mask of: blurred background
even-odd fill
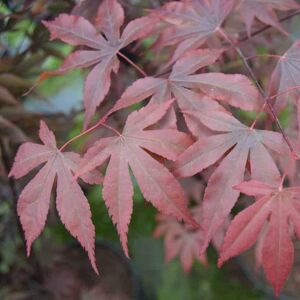
[[[96,276],[91,268],[86,254],[60,223],[53,200],[45,229],[34,245],[30,258],[26,258],[23,235],[16,213],[16,203],[21,190],[34,174],[17,181],[7,178],[18,146],[25,141],[38,141],[37,135],[40,119],[44,120],[55,133],[60,145],[81,131],[83,120],[82,106],[83,86],[86,70],[75,70],[61,76],[49,78],[27,95],[23,96],[32,86],[42,71],[56,69],[73,48],[57,41],[49,42],[49,34],[40,21],[52,19],[62,12],[78,14],[92,20],[95,9],[102,0],[86,0],[79,3],[73,0],[50,1],[44,0],[0,0],[0,300],[31,299],[122,299],[195,300],[273,299],[271,288],[266,285],[261,270],[255,271],[253,251],[229,262],[221,270],[216,267],[218,245],[222,237],[222,232],[209,251],[205,259],[192,251],[197,245],[198,233],[182,224],[159,215],[149,203],[145,202],[139,189],[135,183],[133,218],[129,228],[129,245],[131,260],[125,258],[120,247],[118,236],[109,216],[101,195],[101,187],[82,186],[90,202],[97,235],[96,256],[101,276]],[[293,35],[283,40],[281,34],[272,29],[254,39],[249,46],[246,42],[242,46],[249,56],[258,53],[283,52],[291,42],[300,36],[300,16],[296,17],[283,24]],[[158,67],[168,60],[168,51],[156,51],[151,47],[156,37],[150,37],[123,50],[125,54],[144,69],[149,74],[154,74]],[[95,120],[107,111],[128,85],[140,76],[131,66],[122,60],[121,69],[118,75],[114,75],[112,88]],[[300,299],[300,247],[296,243],[297,253],[294,268],[281,299]],[[144,14],[144,9],[157,7],[167,1],[122,0],[127,21]],[[194,208],[201,200],[205,180],[205,174],[182,182]],[[102,128],[92,134],[73,143],[71,148],[82,154],[95,139],[106,134]],[[276,62],[264,58],[253,62],[253,68],[260,71],[261,80],[266,81]],[[223,72],[241,72],[242,64],[230,52]],[[180,243],[186,244],[192,242],[187,252],[171,251],[167,247]],[[126,115],[117,112],[111,121],[115,127],[121,127]],[[289,129],[289,110],[280,114],[281,122]],[[253,114],[238,112],[245,123],[253,121]],[[193,212],[197,219],[196,208]]]

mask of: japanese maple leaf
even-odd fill
[[[206,126],[217,133],[205,138],[200,139],[189,147],[185,152],[181,154],[175,164],[174,171],[177,176],[186,177],[191,176],[210,166],[223,158],[218,166],[210,177],[206,188],[202,205],[203,211],[203,226],[205,234],[205,241],[202,251],[204,251],[217,230],[221,226],[235,204],[239,196],[239,192],[231,187],[243,181],[247,161],[249,155],[251,173],[252,178],[272,183],[277,181],[280,176],[275,163],[266,148],[273,150],[279,153],[285,152],[285,147],[281,134],[274,132],[263,130],[256,130],[245,126],[222,108],[215,110],[208,110],[194,111],[188,112],[196,117]]]
[[[214,63],[219,57],[222,51],[218,50],[194,50],[190,51],[175,63],[168,78],[162,78],[148,77],[137,80],[129,87],[125,91],[114,107],[113,111],[126,107],[152,96],[152,101],[160,103],[169,99],[174,95],[180,108],[183,112],[204,109],[207,105],[212,110],[216,107],[215,103],[190,89],[197,89],[209,97],[222,101],[245,110],[255,110],[259,108],[257,91],[248,78],[242,75],[236,74],[210,73],[194,74],[197,70]],[[195,128],[193,117],[189,114],[184,114],[185,119],[189,128],[194,135],[197,135],[197,128]],[[172,120],[171,123],[176,123],[175,112],[171,116]]]
[[[203,246],[204,238],[203,230],[200,228],[193,228],[191,225],[182,223],[172,217],[158,214],[157,219],[158,224],[153,234],[155,238],[164,237],[165,258],[166,262],[169,262],[179,255],[182,267],[185,273],[190,272],[194,261],[198,259],[202,264],[207,265],[207,260],[205,254],[200,254],[199,249]],[[222,226],[214,236],[212,241],[217,250],[219,251],[223,242],[224,236],[229,223],[228,219],[224,226]],[[202,215],[200,206],[196,206],[190,209],[191,214],[198,223],[201,223],[201,217]]]
[[[75,46],[86,46],[92,50],[79,50],[74,52],[67,57],[60,69],[55,72],[47,72],[42,74],[42,78],[55,74],[59,74],[75,68],[81,68],[95,66],[87,76],[84,88],[84,96],[85,118],[84,127],[86,127],[97,108],[101,103],[108,92],[111,84],[110,76],[112,71],[117,74],[119,67],[119,61],[117,56],[120,50],[132,42],[147,35],[152,30],[154,21],[153,17],[141,17],[130,22],[124,29],[122,34],[120,34],[120,28],[124,21],[124,11],[120,4],[115,0],[105,0],[100,5],[95,22],[95,27],[87,20],[80,16],[64,14],[60,15],[52,21],[44,21],[43,24],[47,27],[51,34],[51,39],[59,39],[66,43]]]
[[[169,25],[162,33],[157,45],[158,47],[162,47],[179,43],[170,62],[174,62],[188,50],[198,48],[207,41],[207,39],[217,31],[233,8],[234,0],[186,0],[179,2],[172,2],[168,3],[158,10],[154,11],[154,15],[160,17]]]
[[[295,232],[299,240],[300,238],[300,187],[281,188],[258,181],[253,180],[244,182],[234,187],[245,194],[258,197],[256,202],[238,214],[233,220],[226,234],[222,248],[218,264],[220,266],[227,260],[232,257],[238,255],[252,246],[265,225],[268,225],[262,243],[262,265],[269,281],[273,286],[276,296],[278,296],[282,287],[288,276],[292,267],[294,258],[294,250],[291,238],[291,233]]]
[[[291,88],[300,87],[300,40],[297,40],[284,54],[279,60],[276,67],[273,72],[271,78],[269,86],[269,95],[271,96],[282,93],[276,99],[275,106],[276,110],[281,110],[286,106],[289,96],[295,98],[299,98],[300,94],[299,89],[293,89]],[[292,89],[289,93],[283,93],[290,89]]]
[[[278,0],[238,0],[239,6],[238,4],[237,9],[243,20],[246,26],[247,32],[250,37],[251,35],[251,30],[253,23],[254,19],[256,18],[263,23],[272,26],[276,28],[285,34],[288,34],[279,22],[276,14],[274,10],[288,11],[294,9],[299,9],[300,5],[293,0],[284,0],[286,1]]]
[[[57,178],[57,185],[56,206],[61,220],[67,229],[80,243],[87,252],[92,265],[96,273],[98,272],[95,260],[94,246],[95,234],[94,226],[91,220],[91,213],[88,202],[77,182],[73,178],[73,173],[78,171],[80,159],[79,155],[73,152],[68,152],[62,153],[57,148],[54,134],[50,131],[45,123],[41,120],[39,136],[44,145],[29,142],[22,144],[19,149],[16,156],[15,161],[9,175],[18,178],[22,177],[38,166],[44,164],[32,180],[25,187],[19,197],[17,205],[17,210],[25,235],[27,247],[27,253],[29,256],[32,243],[39,236],[45,225],[50,203],[51,192],[54,184],[55,178]],[[99,176],[96,172],[88,173],[81,177],[84,180],[89,183],[95,183],[99,182]]]
[[[153,234],[155,238],[164,237],[165,258],[166,262],[170,262],[172,260],[177,256],[179,256],[182,267],[185,273],[190,273],[194,260],[199,260],[202,264],[207,265],[207,260],[204,254],[200,255],[199,250],[203,243],[203,233],[200,228],[196,229],[187,224],[183,224],[179,222],[175,219],[171,217],[159,214],[157,217],[158,226],[156,228]]]
[[[116,136],[100,139],[93,147],[89,148],[84,156],[81,168],[79,174],[83,174],[88,171],[90,171],[101,165],[109,158],[109,162],[103,184],[103,197],[110,214],[120,236],[122,245],[127,256],[128,256],[127,239],[128,226],[131,218],[133,202],[133,188],[129,171],[129,166],[146,200],[150,201],[154,206],[162,212],[188,222],[195,224],[187,209],[185,196],[183,190],[170,171],[156,160],[148,153],[143,150],[145,149],[151,152],[171,160],[175,160],[191,143],[190,138],[185,134],[173,129],[145,130],[144,129],[155,123],[165,115],[172,101],[160,105],[153,103],[131,114],[128,118],[122,134]]]

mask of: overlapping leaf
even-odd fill
[[[238,198],[239,192],[231,187],[243,181],[247,161],[249,155],[251,174],[254,179],[261,180],[272,183],[277,181],[280,175],[274,162],[267,148],[282,154],[285,148],[282,137],[279,133],[262,130],[256,130],[245,126],[222,108],[221,109],[194,111],[188,112],[200,120],[205,126],[218,133],[208,137],[200,139],[192,145],[180,156],[175,165],[175,174],[184,177],[191,176],[210,166],[223,158],[219,165],[212,174],[208,182],[204,197],[203,206],[203,225],[205,233],[205,242],[202,250],[205,250],[215,233],[222,224],[232,209]]]
[[[168,3],[161,8],[155,11],[155,15],[158,15],[170,25],[167,28],[162,34],[158,43],[158,47],[162,47],[179,43],[171,61],[175,61],[183,55],[188,50],[199,48],[211,36],[217,31],[233,8],[234,0],[186,0],[179,2],[172,2]]]
[[[255,110],[259,108],[257,91],[248,78],[242,75],[233,74],[209,73],[197,74],[193,75],[197,70],[214,63],[219,57],[222,51],[216,50],[192,50],[176,62],[168,79],[160,78],[148,77],[135,81],[123,94],[116,104],[114,110],[126,107],[152,96],[152,101],[160,103],[169,99],[174,95],[180,108],[183,112],[188,111],[205,109],[206,106],[213,110],[217,104],[189,89],[197,89],[209,97],[222,101],[245,110]],[[189,114],[184,114],[188,126],[193,133],[197,135],[193,117]],[[171,123],[177,122],[173,112]]]
[[[194,228],[188,224],[184,224],[169,216],[159,214],[157,217],[158,224],[153,234],[155,238],[164,237],[165,259],[168,262],[172,260],[178,255],[183,269],[187,274],[191,270],[193,262],[197,260],[206,266],[207,262],[206,255],[200,253],[199,249],[203,246],[204,238],[203,230],[200,228]],[[223,242],[224,236],[229,223],[228,219],[224,224],[216,233],[213,238],[212,242],[216,249],[219,251]],[[199,205],[190,209],[191,214],[197,222],[201,223],[202,211],[201,207]]]
[[[231,257],[238,255],[252,246],[256,241],[263,228],[267,225],[263,240],[261,241],[262,253],[261,261],[268,280],[273,286],[276,296],[278,296],[282,287],[288,276],[292,267],[294,258],[294,251],[291,234],[293,230],[299,240],[300,238],[300,187],[295,187],[280,189],[277,187],[265,183],[252,180],[248,182],[243,182],[235,188],[248,195],[259,197],[256,202],[238,214],[233,220],[226,234],[219,261],[219,266]]]
[[[59,39],[66,43],[76,46],[85,46],[93,50],[80,50],[73,52],[56,72],[42,74],[42,78],[55,74],[59,74],[70,70],[74,68],[82,68],[94,66],[92,70],[87,77],[84,89],[85,125],[86,128],[90,120],[96,109],[101,103],[108,92],[111,84],[110,76],[112,71],[117,73],[119,68],[118,51],[125,47],[132,42],[145,36],[152,30],[154,22],[154,18],[142,17],[131,21],[124,29],[120,36],[120,28],[124,21],[124,10],[116,0],[106,0],[100,5],[96,19],[95,27],[87,20],[82,17],[65,14],[62,14],[52,21],[42,22],[49,30],[51,34],[51,39]],[[101,30],[105,37],[97,30]]]
[[[129,171],[129,166],[146,200],[150,201],[153,205],[163,213],[191,223],[195,224],[188,211],[185,196],[183,190],[170,171],[156,160],[149,154],[142,149],[144,149],[171,160],[175,160],[191,143],[190,138],[185,134],[173,129],[145,130],[144,129],[155,123],[163,117],[167,111],[171,103],[170,101],[160,105],[153,103],[131,114],[128,118],[122,133],[115,137],[102,138],[91,147],[84,156],[82,165],[79,174],[83,174],[88,171],[92,170],[101,165],[109,158],[109,162],[103,184],[103,197],[113,221],[117,228],[126,255],[128,255],[127,240],[128,227],[132,212],[133,200],[132,202],[133,189]]]
[[[291,89],[300,86],[300,40],[297,40],[284,54],[279,60],[275,69],[272,74],[272,75],[269,87],[269,95],[271,96],[282,93],[277,98],[275,104],[275,109],[279,110],[283,109],[287,103],[289,96],[298,99],[300,95],[299,89],[292,90],[288,93],[283,93]]]
[[[185,273],[190,272],[194,261],[197,260],[206,266],[207,260],[205,255],[200,255],[199,250],[203,243],[203,233],[201,229],[196,229],[187,224],[181,224],[175,219],[171,217],[159,214],[157,217],[158,225],[153,233],[156,238],[160,237],[164,237],[165,259],[168,263],[172,260],[177,256],[179,256],[182,267]]]
[[[256,18],[263,23],[274,27],[286,34],[288,34],[279,22],[276,14],[274,10],[286,11],[294,9],[299,9],[300,5],[293,0],[283,0],[285,1],[279,0],[238,0],[237,2],[239,3],[237,9],[243,20],[246,26],[247,32],[250,37],[251,33],[251,29],[255,18]]]
[[[76,238],[87,252],[90,260],[95,272],[98,272],[95,260],[94,248],[95,232],[94,226],[91,220],[91,213],[88,202],[77,182],[73,178],[73,174],[78,171],[80,160],[80,156],[73,152],[68,152],[62,153],[57,148],[54,135],[48,128],[45,123],[41,121],[39,136],[44,145],[29,142],[21,145],[16,156],[15,161],[9,176],[13,176],[19,178],[25,175],[35,168],[44,163],[44,165],[30,182],[26,186],[20,195],[17,206],[18,213],[25,235],[27,246],[27,253],[29,256],[31,246],[35,239],[39,236],[45,225],[50,203],[51,192],[54,184],[55,178],[57,178],[57,189],[56,206],[61,220],[70,233]],[[80,178],[89,183],[98,183],[100,179],[99,175],[94,172],[89,172]]]

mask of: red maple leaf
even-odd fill
[[[291,238],[291,233],[295,232],[299,240],[300,238],[300,187],[281,188],[258,181],[253,180],[237,185],[235,188],[245,194],[258,197],[256,202],[238,214],[233,220],[226,234],[222,248],[218,264],[220,266],[231,257],[238,255],[252,246],[256,241],[264,226],[267,225],[266,231],[261,242],[262,253],[261,262],[268,280],[273,286],[276,296],[278,296],[282,287],[288,276],[293,265],[294,253],[293,244]]]
[[[204,234],[202,229],[193,227],[189,224],[184,224],[180,222],[172,217],[158,214],[157,219],[158,224],[153,234],[155,238],[164,237],[165,258],[166,262],[169,262],[177,256],[179,256],[182,267],[185,273],[190,272],[195,259],[206,265],[208,264],[207,259],[205,254],[200,254],[199,249],[203,246],[204,238]],[[223,242],[224,236],[229,223],[229,218],[220,229],[216,233],[213,238],[212,242],[216,249],[219,251]],[[202,214],[201,210],[201,206],[198,205],[190,209],[191,214],[197,222],[201,223],[201,218]]]
[[[73,180],[73,174],[78,171],[80,160],[80,156],[73,152],[68,152],[62,153],[57,148],[54,134],[50,131],[45,123],[41,120],[39,136],[44,145],[29,142],[22,144],[17,153],[14,164],[9,175],[18,178],[22,177],[41,164],[45,164],[26,186],[20,195],[17,206],[18,213],[25,235],[27,246],[27,253],[29,256],[31,246],[35,239],[39,236],[45,225],[50,203],[51,192],[54,184],[55,178],[57,178],[57,193],[56,206],[62,222],[69,231],[81,244],[87,252],[92,265],[96,273],[98,272],[95,260],[94,247],[95,231],[94,226],[91,220],[91,213],[88,202],[77,182]],[[85,181],[92,184],[100,182],[100,178],[97,172],[91,172],[80,177]]]
[[[259,107],[257,91],[248,78],[242,75],[234,74],[226,74],[213,72],[209,73],[193,74],[198,70],[214,63],[219,57],[222,51],[218,50],[199,49],[190,51],[175,63],[168,78],[164,78],[148,77],[137,80],[129,87],[125,91],[117,102],[112,111],[115,111],[141,101],[151,96],[151,101],[159,103],[166,101],[174,96],[180,108],[183,113],[188,126],[192,133],[197,137],[197,127],[195,127],[193,117],[189,114],[185,114],[187,111],[211,109],[216,109],[216,104],[208,98],[204,98],[202,94],[196,93],[190,89],[196,89],[210,97],[227,103],[233,106],[248,110],[257,110]],[[171,110],[168,123],[172,127],[176,127],[176,119],[175,112]]]
[[[212,131],[219,132],[205,138],[200,139],[193,144],[183,153],[179,157],[175,164],[175,174],[182,177],[192,176],[206,168],[221,160],[219,165],[212,174],[208,182],[204,197],[203,205],[203,226],[205,234],[205,242],[202,251],[206,249],[210,241],[218,229],[223,223],[238,199],[240,193],[231,187],[243,181],[247,161],[249,155],[251,174],[254,179],[261,180],[272,183],[278,181],[280,176],[275,163],[266,148],[268,148],[279,153],[283,153],[285,149],[282,137],[279,133],[263,130],[258,130],[250,128],[241,123],[221,107],[219,109],[194,111],[187,112],[199,119],[199,120]]]
[[[160,48],[170,45],[178,44],[171,60],[172,63],[182,56],[186,51],[198,48],[206,42],[209,37],[213,35],[217,31],[231,11],[234,4],[234,0],[184,0],[180,2],[171,2],[154,11],[154,16],[159,16],[168,25],[166,29],[162,31],[160,38],[158,41],[156,46]]]
[[[164,237],[165,258],[166,262],[170,262],[172,260],[177,256],[179,256],[182,267],[185,273],[190,273],[194,260],[199,260],[202,264],[207,265],[207,259],[205,254],[200,255],[199,250],[203,243],[203,233],[201,229],[194,228],[188,224],[183,224],[179,222],[175,219],[171,217],[159,214],[157,217],[158,224],[153,234],[156,238],[160,237]],[[191,213],[194,215],[192,209]]]
[[[279,94],[275,102],[275,107],[277,111],[279,111],[286,107],[289,97],[289,96],[293,98],[298,100],[300,96],[299,88],[300,84],[300,40],[297,40],[284,54],[279,60],[272,74],[269,86],[269,95],[271,96]],[[290,92],[286,93],[288,90],[292,90]]]
[[[284,0],[286,1],[278,0],[238,0],[237,9],[243,20],[246,26],[247,32],[250,37],[251,35],[251,30],[253,23],[254,19],[256,18],[263,23],[272,26],[276,28],[285,34],[288,34],[279,22],[276,14],[274,10],[286,11],[294,9],[299,9],[300,5],[293,0]]]
[[[95,23],[95,27],[87,20],[84,17],[65,14],[60,15],[52,21],[44,21],[43,23],[49,30],[51,34],[51,39],[59,39],[66,43],[75,46],[84,46],[93,50],[79,50],[74,52],[68,56],[62,66],[56,71],[43,73],[40,78],[46,78],[51,75],[60,74],[75,68],[83,68],[95,65],[87,77],[84,88],[84,96],[85,118],[84,127],[86,128],[97,107],[99,106],[108,92],[111,84],[110,76],[112,71],[117,73],[119,68],[119,61],[117,56],[120,50],[132,42],[145,36],[152,30],[154,22],[154,18],[146,17],[138,18],[130,22],[124,29],[120,36],[120,28],[124,21],[124,12],[122,6],[115,0],[104,0],[99,8]]]
[[[172,101],[160,105],[153,103],[129,115],[122,133],[115,136],[101,139],[92,146],[86,153],[83,158],[82,165],[78,174],[83,174],[88,171],[90,171],[101,165],[109,158],[109,162],[103,184],[103,197],[112,219],[118,230],[123,248],[128,257],[127,238],[128,226],[131,218],[133,202],[132,200],[133,192],[133,188],[130,176],[129,170],[129,166],[146,200],[150,201],[161,212],[191,223],[196,226],[187,209],[185,195],[180,185],[170,171],[156,160],[148,153],[143,150],[144,149],[171,160],[175,160],[192,142],[188,135],[174,129],[144,130],[146,128],[160,120],[166,113]]]

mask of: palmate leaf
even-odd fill
[[[196,226],[196,222],[191,217],[187,208],[187,202],[183,190],[171,172],[148,153],[144,149],[171,160],[175,160],[192,142],[188,135],[173,129],[143,130],[160,120],[166,113],[172,102],[172,100],[161,105],[153,103],[129,115],[122,133],[118,136],[105,138],[101,139],[92,146],[86,153],[83,158],[82,165],[78,174],[83,174],[94,169],[102,164],[109,159],[109,162],[103,184],[103,198],[119,234],[123,248],[128,257],[127,237],[128,227],[131,218],[133,202],[132,198],[133,194],[133,189],[129,171],[130,168],[146,200],[150,201],[158,210],[165,214],[175,217],[180,220],[184,220]]]
[[[274,27],[279,30],[285,34],[288,34],[279,22],[276,14],[274,10],[286,11],[294,9],[299,9],[300,5],[293,0],[283,0],[285,1],[279,0],[237,0],[237,9],[243,20],[246,26],[247,32],[250,37],[251,33],[251,29],[255,18],[256,18],[263,23]]]
[[[164,238],[164,244],[165,258],[166,262],[169,262],[177,256],[179,257],[184,272],[187,273],[191,271],[193,263],[196,260],[200,261],[204,266],[208,264],[205,253],[201,254],[199,250],[202,246],[204,241],[204,236],[202,228],[194,228],[189,224],[185,224],[176,220],[172,217],[160,214],[157,214],[157,221],[158,224],[153,233],[153,236],[157,238],[162,237]],[[229,222],[227,221],[224,226],[222,226],[214,236],[212,242],[216,249],[219,251],[223,242],[224,236]],[[201,223],[201,215],[202,217],[201,207],[198,205],[190,209],[191,214],[197,222]]]
[[[156,47],[164,47],[169,45],[178,44],[170,63],[174,62],[182,56],[186,51],[198,48],[206,42],[208,38],[214,34],[222,24],[233,8],[234,0],[184,0],[180,2],[171,2],[154,11],[154,15],[159,17],[169,25],[162,33]]]
[[[209,243],[218,229],[223,223],[238,199],[240,193],[231,187],[243,181],[247,161],[249,155],[251,174],[254,179],[261,180],[272,183],[277,182],[280,176],[275,163],[266,148],[283,154],[286,149],[282,137],[279,133],[263,130],[256,130],[246,126],[241,123],[221,107],[220,109],[195,111],[188,112],[201,121],[206,126],[217,133],[205,138],[200,139],[188,148],[185,152],[181,154],[174,166],[174,171],[177,176],[186,177],[191,176],[199,172],[215,163],[222,158],[222,160],[209,179],[202,206],[203,210],[203,226],[205,234],[205,240],[204,245],[201,251],[205,251]]]
[[[275,107],[277,111],[282,110],[286,106],[289,95],[297,100],[300,96],[299,88],[292,90],[288,93],[283,93],[291,89],[300,86],[300,40],[297,40],[284,54],[279,60],[272,74],[269,86],[269,95],[271,96],[282,93],[283,94],[277,96],[275,103]]]
[[[211,103],[207,97],[205,101],[203,96],[190,89],[196,89],[208,96],[236,107],[246,110],[258,110],[259,106],[257,90],[246,76],[237,74],[209,73],[193,74],[198,70],[214,63],[219,57],[222,51],[218,50],[199,49],[190,51],[175,63],[168,78],[163,78],[147,77],[136,81],[129,87],[125,91],[112,110],[115,111],[141,101],[152,96],[151,102],[161,103],[168,100],[173,96],[184,115],[187,124],[192,133],[197,137],[197,128],[194,128],[194,122],[190,114],[185,114],[185,112],[194,110],[209,109],[213,110],[215,108],[215,102],[211,101]],[[176,121],[175,112],[170,117],[170,122],[175,128]]]
[[[44,165],[30,182],[26,186],[20,195],[17,206],[18,213],[25,235],[27,246],[27,253],[29,256],[32,243],[40,234],[44,227],[49,209],[51,193],[54,183],[56,177],[57,179],[57,191],[56,206],[61,220],[70,233],[76,238],[87,252],[90,260],[95,272],[98,272],[95,260],[94,248],[95,232],[94,226],[91,220],[91,213],[88,202],[77,182],[73,178],[73,174],[78,171],[80,160],[80,156],[73,152],[68,152],[62,153],[57,148],[54,135],[42,120],[40,126],[39,136],[43,144],[37,144],[29,142],[21,145],[17,153],[14,164],[9,175],[19,178],[25,175],[35,168],[44,163]],[[100,182],[100,176],[95,172],[90,172],[81,177],[85,181],[92,184]]]
[[[43,73],[40,78],[46,78],[52,75],[61,74],[75,68],[83,68],[93,66],[93,68],[86,78],[84,89],[84,100],[85,116],[84,127],[87,127],[97,107],[101,104],[109,90],[111,83],[111,72],[117,73],[119,68],[119,61],[117,55],[118,51],[125,47],[132,42],[145,36],[152,30],[154,22],[154,17],[145,17],[137,18],[129,23],[120,35],[120,28],[124,21],[124,11],[120,4],[115,0],[105,0],[100,5],[94,26],[87,20],[79,16],[64,14],[60,15],[52,21],[44,21],[43,24],[47,27],[51,34],[51,39],[59,39],[66,43],[75,46],[86,46],[92,50],[79,50],[74,52],[68,56],[62,66],[56,71]],[[105,37],[100,33],[102,32]]]
[[[200,255],[199,250],[203,242],[203,231],[199,228],[196,229],[187,224],[183,224],[179,222],[175,219],[171,217],[159,214],[157,217],[158,224],[153,234],[155,238],[164,237],[165,258],[166,262],[170,262],[172,260],[177,256],[179,256],[182,267],[185,273],[190,273],[194,260],[199,260],[202,264],[207,265],[207,259],[205,254]],[[195,215],[192,209],[191,214]]]
[[[256,202],[238,214],[233,220],[226,234],[222,248],[218,264],[220,266],[227,260],[232,257],[240,254],[252,246],[256,241],[263,228],[267,225],[263,238],[261,246],[262,250],[261,262],[268,280],[273,286],[276,296],[278,296],[282,287],[288,276],[292,267],[294,258],[294,250],[291,238],[291,234],[294,230],[298,239],[300,239],[300,187],[293,187],[281,189],[276,186],[253,180],[237,185],[235,188],[245,194],[258,197]]]

